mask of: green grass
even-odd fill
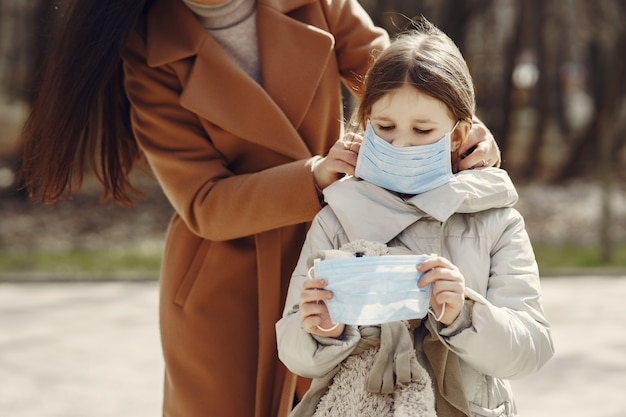
[[[94,279],[98,278],[117,279],[151,279],[157,279],[161,260],[162,248],[157,245],[147,247],[142,246],[92,249],[53,250],[37,249],[33,250],[25,248],[0,250],[0,278],[19,275],[24,277],[45,275],[52,277],[70,279]]]
[[[15,277],[22,279],[65,279],[69,280],[86,279],[157,279],[161,259],[162,247],[156,244],[149,246],[134,246],[113,248],[60,250],[30,249],[26,248],[0,249],[0,280]],[[614,246],[612,262],[605,264],[602,260],[602,254],[599,247],[589,246],[536,244],[533,245],[542,276],[565,274],[626,274],[626,242]]]
[[[604,262],[600,246],[586,246],[570,244],[558,245],[540,244],[534,243],[533,246],[542,275],[549,275],[565,273],[613,273],[623,271],[626,275],[626,243],[615,244],[611,253],[611,261],[607,263]]]

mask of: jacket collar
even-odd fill
[[[310,157],[311,153],[302,140],[297,129],[305,116],[334,46],[334,39],[330,34],[291,18],[285,14],[312,2],[312,0],[259,0],[257,6],[257,27],[259,47],[261,52],[262,87],[240,69],[201,25],[187,6],[180,0],[158,0],[149,13],[147,23],[147,64],[154,67],[173,63],[186,58],[196,56],[181,94],[181,105],[230,133],[296,160]],[[307,53],[302,53],[301,45],[307,45]]]
[[[506,171],[496,168],[488,168],[478,170],[463,171],[455,175],[451,182],[438,188],[405,200],[393,193],[365,181],[349,178],[335,183],[324,190],[324,197],[344,229],[350,241],[361,239],[387,243],[420,218],[429,217],[444,223],[455,213],[473,213],[493,208],[514,206],[518,199],[518,195]]]

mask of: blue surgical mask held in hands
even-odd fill
[[[396,147],[376,134],[369,120],[368,121],[359,153],[356,168],[356,176],[360,178],[385,189],[401,193],[414,195],[426,192],[448,183],[453,177],[451,162],[451,133],[459,123],[449,132],[436,142],[424,145],[403,147]]]
[[[372,325],[396,321],[423,318],[427,313],[430,305],[431,285],[420,290],[417,285],[421,275],[415,267],[428,257],[424,255],[391,255],[387,256],[372,256],[324,260],[316,259],[314,263],[315,277],[324,278],[328,283],[325,289],[332,291],[333,298],[325,302],[329,311],[332,322],[356,325]]]

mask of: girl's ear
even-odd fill
[[[464,120],[459,122],[458,126],[456,128],[451,134],[451,152],[457,152],[458,150],[468,137],[470,132],[471,126],[470,122]]]
[[[452,169],[453,173],[458,173],[458,163],[460,162],[462,155],[461,156],[459,150],[462,144],[467,140],[471,127],[470,122],[463,120],[458,125],[451,134],[451,155]]]

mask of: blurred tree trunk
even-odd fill
[[[510,135],[511,125],[511,118],[513,106],[513,90],[514,92],[513,78],[517,57],[521,48],[523,38],[522,33],[524,18],[524,11],[527,6],[526,1],[520,1],[515,3],[515,15],[514,26],[508,43],[504,48],[502,52],[503,70],[503,75],[501,95],[499,102],[499,111],[495,114],[499,114],[499,120],[495,120],[491,128],[496,138],[498,138],[499,146],[503,155],[506,155],[510,147],[508,140]],[[506,158],[503,158],[502,167],[506,169]]]
[[[37,70],[42,67],[45,53],[51,45],[46,38],[51,19],[50,11],[56,6],[57,1],[45,0],[0,0],[0,168],[5,173],[0,185],[0,195],[5,196],[19,195],[25,197],[25,192],[20,188],[18,172],[21,166],[21,154],[22,148],[19,135],[29,105],[37,94],[36,87]]]
[[[619,101],[624,97],[623,93],[625,89],[622,80],[626,70],[626,61],[613,51],[626,51],[626,30],[622,25],[615,44],[615,49],[611,48],[604,55],[608,68],[605,68],[606,78],[599,122],[599,135],[601,147],[600,175],[603,188],[601,228],[600,235],[603,263],[610,263],[613,259],[613,236],[611,232],[613,223],[612,197],[616,173],[614,167],[617,162],[614,151],[614,126],[618,113]],[[626,12],[626,6],[622,5],[622,9]]]
[[[37,78],[40,70],[53,47],[58,23],[60,18],[69,5],[70,1],[46,0],[0,0],[0,93],[4,91],[10,99],[22,100],[31,103],[36,93]]]
[[[460,2],[457,0],[442,0],[437,2],[439,13],[436,22],[433,22],[453,40],[462,51],[463,51],[469,25],[474,17],[482,15],[492,4],[492,0],[467,0]]]
[[[601,68],[600,59],[601,56],[599,46],[596,42],[592,42],[589,46],[589,57],[587,65],[587,69],[589,76],[589,92],[596,107],[593,119],[581,134],[569,138],[571,142],[569,156],[564,162],[559,172],[555,177],[555,182],[564,182],[573,178],[584,172],[594,172],[594,167],[598,162],[597,142],[596,142],[599,125],[599,121],[600,113],[604,110],[598,106],[603,102],[603,79],[606,77]]]
[[[527,157],[524,162],[524,166],[521,171],[521,176],[528,180],[536,177],[540,171],[540,155],[543,144],[543,140],[549,116],[549,108],[550,92],[548,86],[548,76],[549,72],[547,58],[545,51],[546,37],[544,31],[544,23],[546,20],[546,11],[544,0],[531,0],[524,3],[530,3],[530,7],[521,8],[526,12],[524,16],[527,22],[526,27],[530,29],[533,40],[533,48],[535,52],[538,77],[536,84],[533,88],[533,95],[532,99],[535,110],[536,120],[533,134],[529,139],[530,143]]]
[[[43,10],[47,10],[53,2],[46,0],[0,0],[0,90],[7,100],[30,100],[30,93],[34,72],[40,62],[39,47],[40,29],[45,22],[42,19]]]
[[[626,3],[610,3],[619,8],[615,10],[611,8],[598,10],[594,5],[588,4],[588,14],[592,20],[594,27],[604,29],[594,31],[588,45],[588,58],[586,64],[589,75],[589,88],[595,107],[594,117],[580,137],[571,139],[571,145],[569,157],[563,164],[558,174],[555,178],[555,182],[563,182],[581,176],[581,174],[598,173],[598,167],[605,163],[601,159],[601,132],[607,132],[605,124],[611,124],[610,132],[615,130],[611,126],[619,122],[618,112],[621,104],[626,96],[626,88],[623,79],[623,75],[626,71],[626,60],[622,51],[626,51],[626,28],[619,17],[626,15]],[[605,150],[610,157],[610,165],[617,165],[619,154],[625,143],[623,139],[615,140],[612,133],[603,133],[611,136],[611,146]],[[619,16],[610,16],[615,13]]]

